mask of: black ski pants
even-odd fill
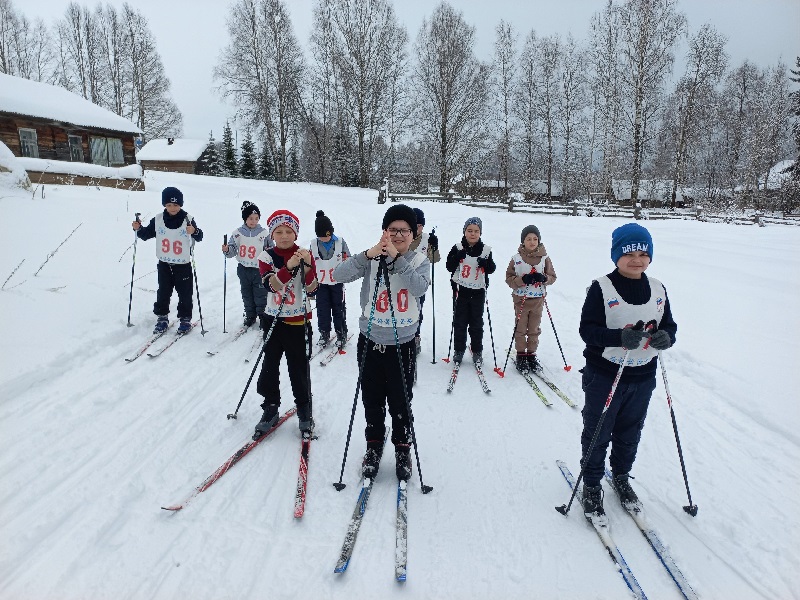
[[[177,293],[178,297],[177,314],[178,318],[191,318],[193,309],[193,275],[191,263],[179,264],[171,264],[159,261],[157,267],[158,285],[157,296],[153,311],[156,316],[165,316],[169,314],[171,297],[174,289]]]
[[[611,443],[610,468],[614,474],[628,474],[634,463],[651,396],[656,386],[656,379],[654,375],[642,381],[626,382],[620,381],[608,409],[593,452],[586,459],[584,476],[585,484],[589,486],[598,486],[604,475],[605,461],[607,448]],[[581,436],[582,456],[586,455],[615,378],[588,365],[583,369],[582,386],[585,396],[585,404],[582,411],[583,419],[583,431]]]
[[[467,335],[469,331],[471,350],[476,353],[483,351],[483,316],[485,301],[485,290],[459,287],[457,298],[455,302],[454,327],[454,349],[457,353],[466,351]]]
[[[393,444],[411,444],[409,408],[413,395],[413,372],[415,365],[415,344],[413,339],[400,345],[401,364],[396,345],[381,345],[367,340],[363,333],[359,335],[357,347],[359,364],[364,360],[361,388],[366,421],[365,438],[367,442],[382,442],[385,435],[385,417],[387,404],[392,422],[392,431],[391,440]]]
[[[261,371],[257,383],[257,393],[264,397],[262,408],[270,404],[280,405],[281,401],[280,382],[280,362],[285,353],[291,386],[295,403],[298,407],[311,401],[310,377],[308,355],[308,346],[312,333],[311,324],[307,322],[305,328],[302,324],[290,325],[280,318],[275,326],[269,339],[266,343]]]

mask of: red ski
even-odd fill
[[[162,509],[175,512],[180,511],[195,497],[206,490],[218,480],[234,465],[277,429],[280,425],[286,421],[296,413],[296,407],[291,407],[277,422],[274,427],[259,437],[258,439],[249,441],[235,453],[213,473],[190,493],[183,501],[167,506],[162,506]]]

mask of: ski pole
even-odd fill
[[[223,302],[223,333],[227,333],[226,328],[226,303],[227,281],[227,257],[224,253],[223,257],[224,259],[224,273]],[[224,234],[224,240],[223,245],[227,246],[227,234]]]
[[[567,364],[562,346],[560,342],[548,304],[546,298],[546,292],[543,297],[544,305],[546,309],[560,352],[565,365],[564,370],[568,372],[571,370],[571,366]]]
[[[488,286],[485,300],[486,304],[487,314],[490,332],[490,337],[492,345],[493,356],[495,365],[494,372],[500,376],[500,370],[497,363],[493,333],[492,323],[491,316],[489,308],[488,295]]]
[[[681,467],[688,498],[689,506],[683,506],[683,510],[692,516],[696,516],[699,508],[692,502],[684,460],[674,411],[670,392],[665,368],[662,356],[662,352],[658,350],[658,359],[660,363],[669,408]]]
[[[600,432],[606,415],[629,355],[631,350],[626,349],[625,353],[614,380],[611,389],[604,406],[590,444],[586,452],[581,459],[581,470],[573,488],[572,494],[568,503],[559,507],[554,507],[557,511],[566,516],[576,495],[580,483],[584,474],[587,460],[594,450]]]
[[[264,335],[262,347],[243,391],[239,402],[234,412],[227,415],[227,419],[237,419],[238,412],[241,406],[250,384],[254,376],[256,370],[265,352],[266,346],[269,341],[280,316],[283,307],[294,278],[298,270],[299,266],[291,270],[292,277],[284,287],[283,293],[276,316],[274,317],[269,329]]]
[[[397,329],[396,320],[392,298],[392,294],[390,286],[388,268],[385,256],[380,256],[379,271],[384,273],[388,301],[398,358],[401,375],[402,386],[408,415],[409,427],[411,434],[411,438],[414,449],[417,468],[422,493],[427,494],[433,490],[432,486],[425,485],[423,481],[416,437],[415,432],[413,416],[406,377],[406,371],[404,368]]]
[[[193,250],[194,250],[195,240],[190,236],[191,240],[192,240],[190,248],[191,261],[198,303],[198,310],[200,319],[201,329],[201,334],[204,336],[207,332],[204,328],[198,281],[196,271],[196,265],[195,258]],[[190,225],[188,218],[186,220],[186,226]]]
[[[512,332],[511,340],[508,348],[505,361],[504,366],[502,370],[498,371],[498,375],[501,377],[504,377],[506,368],[514,341],[521,315],[527,296],[522,298],[523,299],[516,317],[515,322],[514,328]]]
[[[347,458],[357,404],[358,396],[361,386],[368,345],[370,341],[371,329],[377,302],[378,291],[380,284],[381,272],[379,268],[376,275],[375,285],[368,322],[365,340],[362,348],[358,350],[359,372],[350,418],[341,468],[339,482],[332,484],[338,492],[342,490],[347,486],[342,481]],[[360,334],[357,344],[357,349],[360,342]]]
[[[129,304],[127,327],[132,327],[133,325],[131,322],[132,298],[134,275],[135,269],[136,247],[138,239],[138,235],[136,229],[134,233],[133,258],[132,265]],[[141,213],[137,212],[135,215],[135,221],[141,225],[140,217]]]
[[[431,364],[436,364],[437,362],[435,359],[436,353],[435,349],[436,341],[436,321],[435,298],[435,263],[431,262],[431,274],[432,318],[432,328],[433,332],[432,337],[432,357]],[[434,256],[439,247],[431,247],[432,252],[432,256]],[[431,229],[431,234],[435,234],[435,227]]]
[[[453,316],[451,326],[450,339],[447,357],[442,359],[444,362],[449,363],[452,349],[454,333],[455,322],[456,312],[458,293],[458,287],[454,290],[453,303]]]

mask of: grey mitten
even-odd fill
[[[643,339],[649,336],[649,333],[638,329],[628,328],[623,328],[621,334],[622,346],[626,349],[630,350],[639,348]]]
[[[662,330],[660,330],[651,335],[650,341],[650,345],[654,348],[658,350],[664,350],[670,348],[672,344],[671,340],[667,332]]]

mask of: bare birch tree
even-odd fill
[[[503,183],[506,195],[509,189],[509,181],[512,175],[512,139],[515,133],[514,115],[512,110],[514,87],[516,76],[516,34],[512,25],[502,19],[495,29],[495,45],[493,67],[492,88],[493,96],[498,100],[496,114],[499,123],[498,142],[498,181]]]
[[[587,78],[586,73],[587,63],[584,51],[575,41],[570,33],[566,38],[561,55],[560,74],[560,93],[558,97],[558,122],[563,146],[562,189],[562,195],[565,199],[571,195],[573,187],[572,183],[576,166],[575,147],[577,143],[583,136],[583,112],[587,104],[586,88]]]
[[[471,156],[479,150],[485,137],[485,117],[488,97],[488,68],[476,59],[473,50],[476,30],[464,21],[462,14],[454,10],[449,4],[441,2],[430,17],[423,20],[415,46],[417,60],[414,81],[417,93],[417,115],[422,131],[436,146],[440,189],[443,194],[448,190],[456,168],[467,165]]]
[[[540,142],[539,138],[538,95],[538,84],[537,73],[539,58],[538,53],[539,45],[535,32],[531,31],[526,38],[519,58],[519,75],[515,92],[514,112],[520,124],[521,132],[518,144],[520,148],[522,167],[526,181],[530,185],[538,170]]]
[[[677,135],[672,172],[672,185],[669,201],[672,208],[676,206],[677,188],[684,181],[687,159],[690,152],[689,142],[695,132],[695,126],[704,101],[708,102],[712,91],[718,84],[726,68],[727,56],[724,50],[726,39],[709,24],[705,24],[689,41],[686,71],[676,87],[679,98],[679,107]]]
[[[638,198],[638,192],[642,171],[642,164],[646,141],[649,134],[648,128],[659,109],[661,89],[673,65],[673,47],[686,28],[686,17],[677,11],[677,0],[627,0],[617,8],[621,37],[624,76],[621,80],[627,93],[626,104],[628,118],[632,136],[631,201],[635,204]]]

